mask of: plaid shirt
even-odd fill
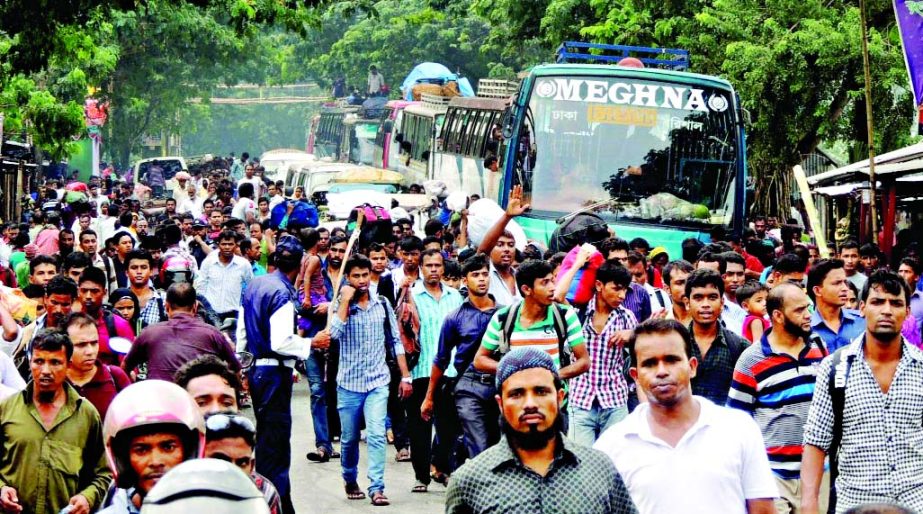
[[[586,319],[582,328],[586,346],[590,359],[589,371],[571,379],[571,401],[573,406],[586,410],[592,410],[594,400],[598,402],[600,407],[606,409],[627,406],[628,385],[623,374],[625,360],[622,346],[610,347],[609,340],[618,331],[634,329],[638,324],[632,312],[621,306],[611,311],[602,331],[597,333],[593,325],[593,319],[595,311],[595,298],[590,301]]]
[[[704,396],[715,404],[723,406],[727,401],[736,364],[740,356],[749,345],[748,341],[730,331],[720,324],[717,336],[703,357],[698,344],[692,344],[693,356],[699,361],[695,376],[691,381],[693,395]],[[689,331],[693,334],[693,323],[688,326]]]
[[[383,296],[376,295],[365,309],[360,308],[358,304],[349,304],[347,320],[344,324],[338,315],[334,315],[330,327],[330,337],[339,341],[339,367],[337,375],[337,385],[351,392],[365,393],[389,384],[391,375],[386,361],[385,344],[390,339],[393,343],[395,355],[402,355],[404,351],[398,331],[398,324],[392,307]],[[392,332],[389,338],[385,333],[386,318]],[[336,313],[338,306],[338,300],[332,307]]]
[[[855,355],[846,383],[837,483],[837,513],[865,503],[897,503],[916,512],[923,511],[923,390],[923,352],[902,340],[902,354],[887,394],[883,393],[864,356],[864,335],[855,339],[846,349],[840,361],[845,366],[849,355]],[[834,414],[828,383],[832,360],[828,357],[819,366],[813,400],[804,429],[804,442],[828,452],[832,442],[834,423]]]
[[[540,512],[567,514],[637,514],[638,511],[622,478],[606,455],[600,451],[575,444],[561,435],[554,459],[545,476],[541,476],[521,463],[505,438],[473,459],[470,459],[453,474],[446,493],[445,514],[463,514],[493,512],[523,513]]]
[[[159,290],[153,290],[152,296],[141,310],[139,314],[139,318],[143,328],[167,320],[165,308],[165,294]]]

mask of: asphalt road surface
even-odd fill
[[[294,503],[298,514],[332,514],[362,512],[413,514],[433,514],[444,512],[445,487],[432,482],[427,493],[411,493],[414,477],[410,462],[396,463],[394,446],[387,446],[385,481],[385,492],[391,501],[391,505],[387,507],[373,507],[368,500],[347,500],[344,492],[339,459],[322,464],[309,462],[304,455],[315,447],[310,412],[310,401],[307,380],[302,376],[296,385],[292,405],[293,424],[291,477]],[[366,493],[368,488],[366,448],[363,441],[360,445],[359,476],[359,485]],[[252,409],[247,409],[245,414],[252,416]]]

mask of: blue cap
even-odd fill
[[[297,238],[291,235],[286,235],[280,238],[276,246],[276,252],[280,254],[282,253],[297,254],[304,254],[304,248]]]
[[[555,378],[558,378],[558,373],[553,359],[547,352],[531,347],[520,347],[511,349],[508,353],[501,358],[498,365],[496,379],[496,387],[498,391],[502,388],[502,384],[512,375],[518,372],[535,368],[543,368],[548,370],[553,374]]]

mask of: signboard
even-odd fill
[[[904,51],[905,62],[915,100],[915,106],[923,105],[923,1],[917,0],[893,0],[893,5]]]

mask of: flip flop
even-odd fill
[[[426,493],[428,490],[428,485],[423,483],[419,481],[418,480],[411,490],[412,493]]]
[[[371,493],[371,504],[374,506],[386,506],[390,505],[390,502],[383,492],[379,491]]]
[[[441,484],[447,487],[449,479],[449,475],[442,472],[437,471],[430,474],[433,481]]]
[[[318,448],[314,451],[306,453],[306,459],[312,462],[323,463],[330,461],[331,456],[325,448]]]
[[[354,482],[345,484],[345,490],[348,500],[361,500],[366,498],[366,494],[359,488],[358,484]]]

